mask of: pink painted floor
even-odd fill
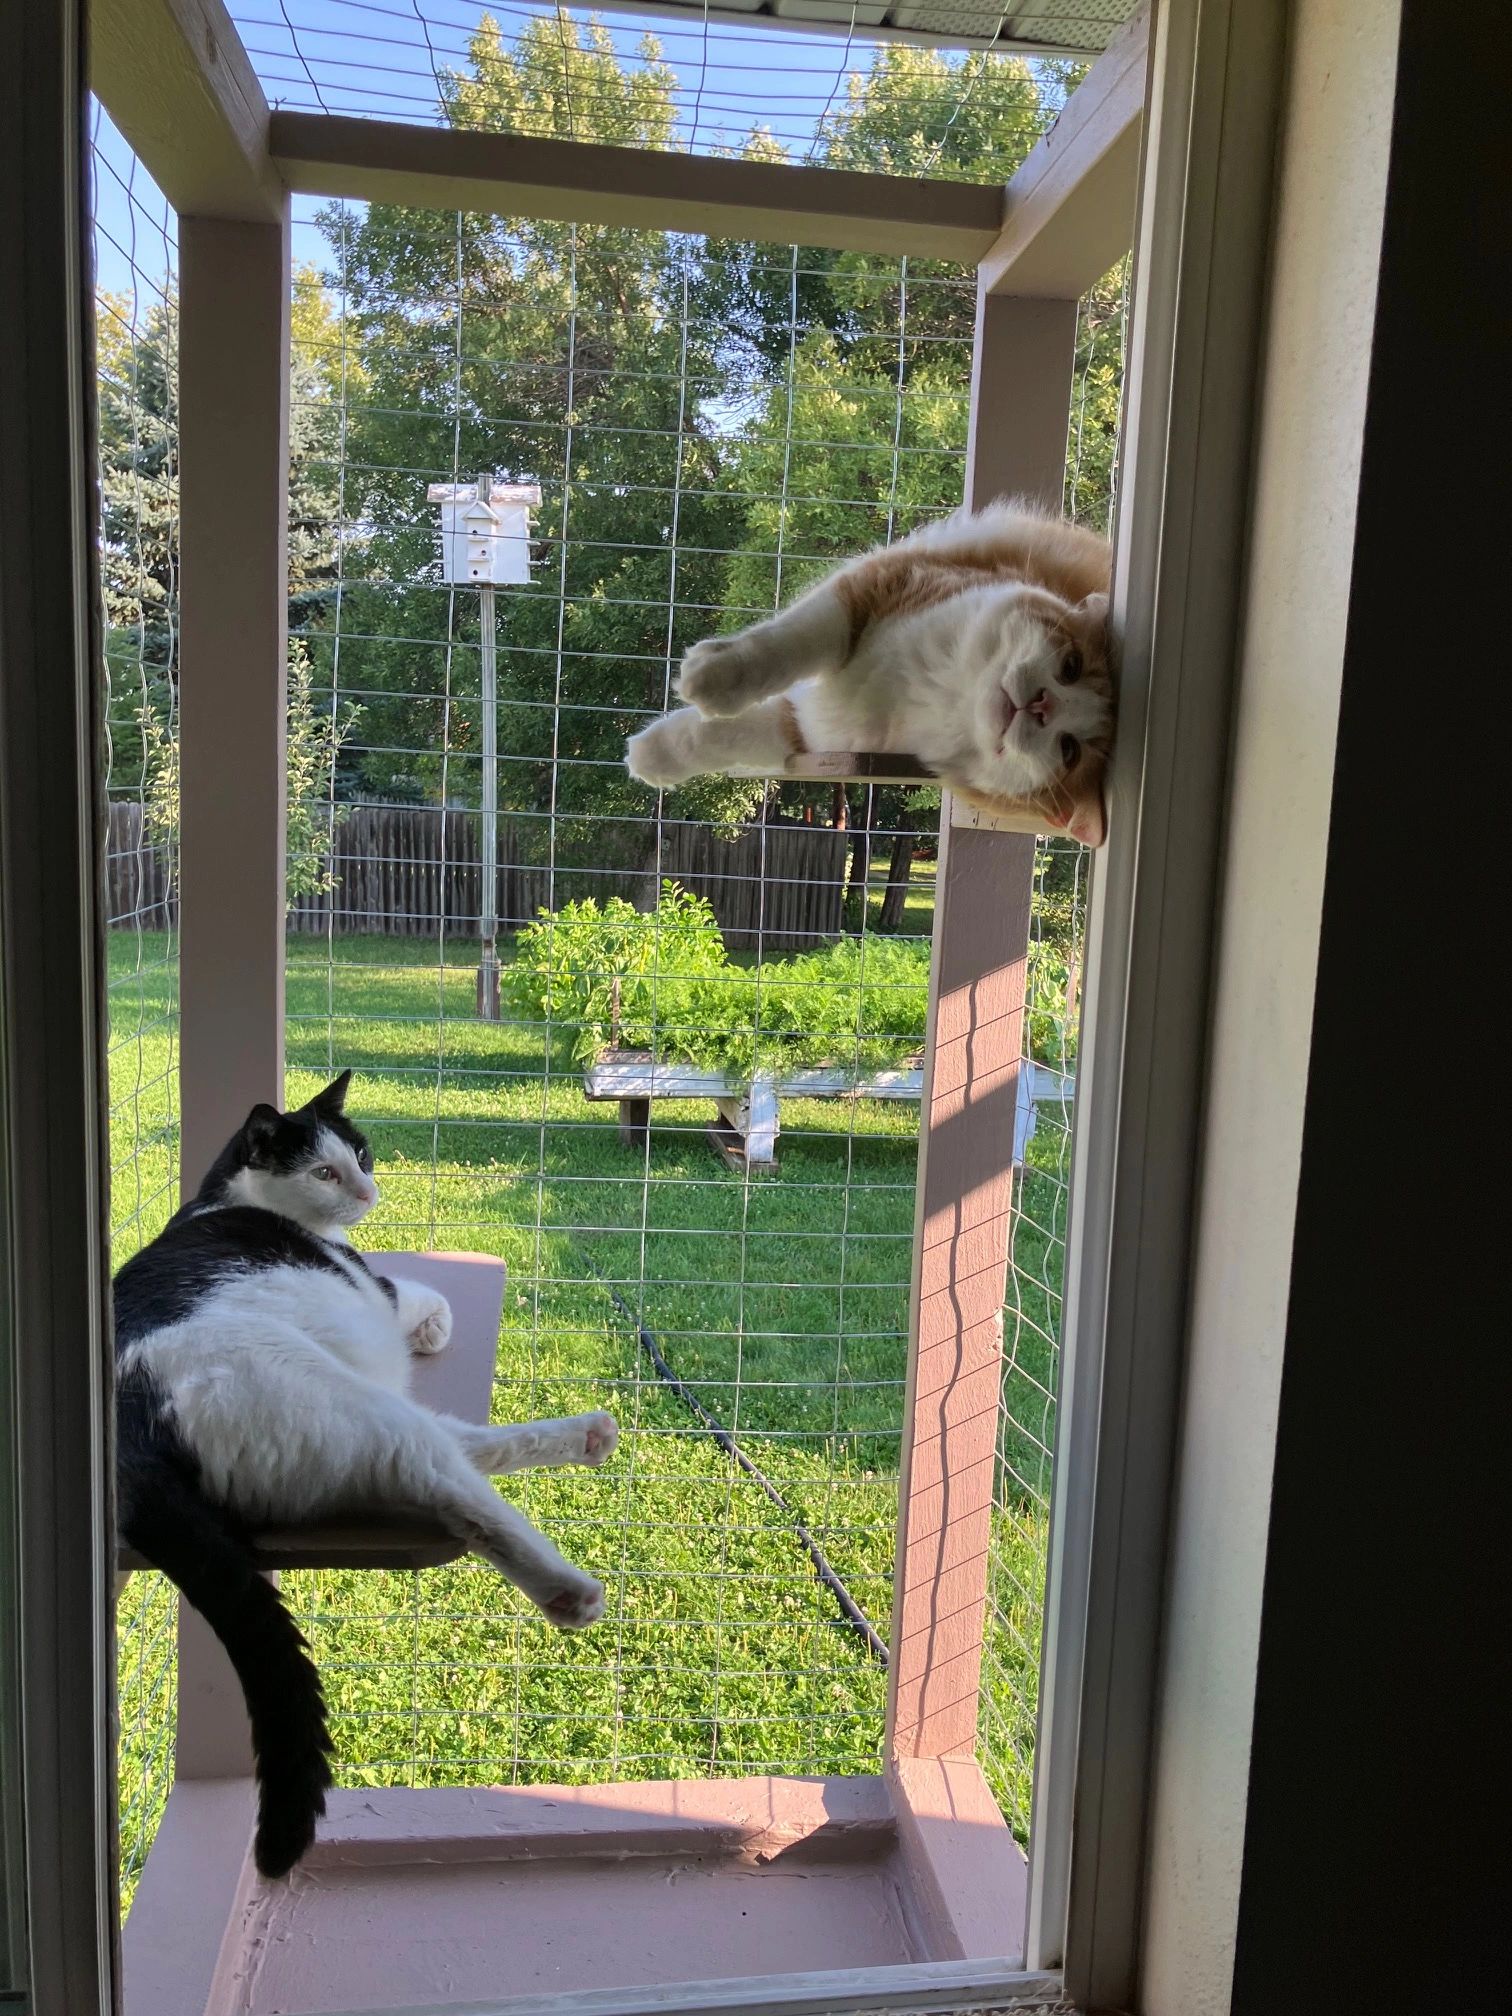
[[[1022,1918],[1023,1861],[974,1764],[900,1762],[886,1779],[705,1781],[567,1788],[336,1792],[311,1853],[291,1878],[268,1884],[254,1876],[247,1853],[254,1792],[246,1780],[182,1782],[174,1790],[125,1932],[125,2016],[329,2016],[329,2012],[452,2004],[593,1989],[601,1991],[1012,1955]]]
[[[539,1865],[489,1864],[320,1871],[289,1887],[257,1917],[234,2007],[264,2016],[559,1991],[899,1963],[919,1958],[905,1929],[897,1873],[888,1859],[792,1869],[649,1858],[615,1866],[569,1860]]]

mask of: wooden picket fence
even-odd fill
[[[130,800],[110,803],[107,822],[105,888],[108,924],[113,928],[172,929],[177,923],[177,896],[168,850],[152,842],[146,833],[142,804]]]
[[[659,878],[670,878],[711,903],[731,951],[765,950],[773,956],[814,948],[842,932],[848,837],[830,828],[771,821],[726,840],[706,826],[671,821],[663,825],[659,857],[649,828],[620,839],[621,849],[639,854],[639,865],[601,868],[583,864],[581,841],[559,849],[554,884],[545,864],[524,857],[540,845],[541,823],[504,818],[500,819],[498,910],[501,935],[513,935],[548,903],[619,896],[646,910],[654,906]],[[304,934],[357,933],[434,938],[440,934],[476,937],[481,913],[480,822],[475,813],[437,808],[357,805],[351,809],[335,833],[333,893],[298,898],[289,915],[289,930]],[[109,806],[106,890],[110,925],[168,929],[177,922],[177,900],[168,852],[146,837],[141,804],[126,800]]]
[[[772,957],[813,949],[839,936],[843,928],[848,835],[832,828],[772,821],[744,829],[735,840],[725,840],[706,826],[673,823],[663,829],[660,872],[711,903],[730,951],[763,951]],[[655,898],[648,889],[644,907]]]
[[[775,821],[726,840],[706,826],[669,822],[663,826],[659,861],[649,831],[636,833],[639,866],[597,867],[584,864],[581,844],[559,849],[554,888],[556,904],[589,896],[623,898],[645,909],[655,904],[658,879],[670,877],[711,902],[731,950],[782,953],[812,948],[841,933],[847,853],[843,832]],[[299,898],[289,913],[289,930],[305,934],[362,933],[433,938],[442,933],[476,936],[480,909],[480,822],[474,813],[429,807],[396,808],[353,806],[336,832],[334,893]],[[127,799],[109,806],[106,876],[107,919],[113,927],[169,928],[177,922],[177,900],[168,852],[146,837],[141,804]],[[534,918],[554,894],[547,866],[523,857],[540,843],[540,822],[516,821],[501,816],[498,918],[506,936]]]

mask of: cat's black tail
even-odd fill
[[[331,1748],[321,1684],[304,1639],[274,1587],[257,1572],[250,1547],[225,1514],[206,1497],[190,1471],[159,1450],[122,1462],[120,1521],[123,1537],[140,1555],[165,1573],[211,1626],[227,1651],[247,1703],[259,1789],[259,1811],[254,1850],[258,1871],[269,1878],[286,1874],[309,1848],[331,1781]]]

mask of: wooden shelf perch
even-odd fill
[[[991,811],[967,803],[917,760],[905,755],[852,751],[807,752],[789,757],[780,771],[771,765],[729,765],[720,774],[741,778],[778,778],[784,781],[811,782],[830,785],[850,783],[889,784],[915,787],[933,785],[949,794],[950,823],[956,827],[1036,835],[1056,831],[1038,807],[1027,802]]]
[[[940,780],[915,759],[907,756],[877,753],[840,751],[836,752],[808,752],[788,758],[782,772],[776,773],[771,766],[731,765],[724,774],[740,777],[763,777],[779,774],[788,780],[832,783],[859,782],[903,784],[912,786],[938,784]]]

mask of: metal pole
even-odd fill
[[[478,975],[478,1012],[481,1020],[499,1020],[499,970],[496,941],[497,933],[498,820],[497,807],[497,710],[494,587],[490,582],[480,588],[482,695],[482,764],[481,954]]]

